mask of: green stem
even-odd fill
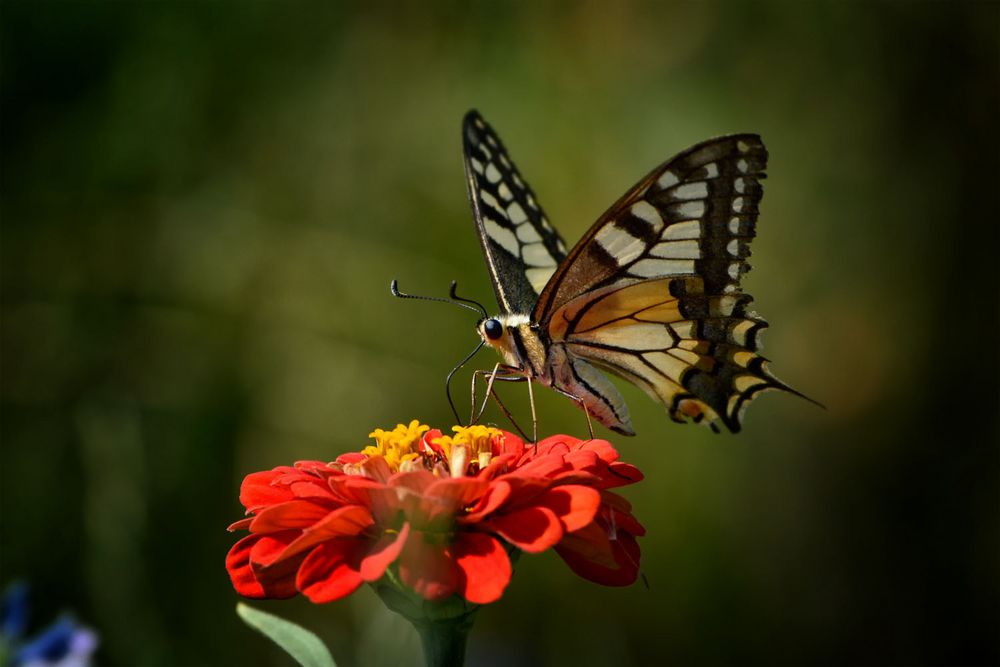
[[[373,584],[373,588],[389,609],[407,618],[413,625],[420,635],[427,667],[463,667],[468,636],[472,628],[479,606],[469,603],[457,595],[438,602],[427,601],[400,583],[391,569],[382,580]]]
[[[461,667],[464,663],[468,635],[473,625],[474,613],[456,621],[434,622],[414,622],[415,627],[420,635],[427,667]]]

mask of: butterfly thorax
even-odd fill
[[[521,314],[509,314],[483,319],[477,326],[477,330],[484,342],[496,350],[503,358],[506,364],[523,371],[527,377],[544,382],[548,346],[538,326],[532,323],[529,316]]]

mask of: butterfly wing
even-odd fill
[[[468,112],[463,122],[463,137],[465,164],[469,195],[487,265],[501,310],[505,313],[531,313],[540,293],[566,255],[566,245],[546,218],[531,189],[521,177],[497,135],[475,110]]]
[[[633,382],[666,407],[675,421],[722,421],[733,433],[739,430],[743,411],[750,400],[764,389],[790,389],[771,375],[765,359],[756,353],[759,333],[767,324],[746,308],[753,298],[740,290],[740,277],[748,270],[749,242],[753,239],[767,154],[759,136],[746,134],[724,137],[701,143],[656,168],[606,212],[574,248],[540,295],[534,315],[554,343],[564,348],[570,358],[583,359]]]

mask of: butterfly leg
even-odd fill
[[[590,413],[583,399],[575,395],[560,388],[553,384],[552,388],[557,392],[578,403],[584,412],[588,425],[589,437],[592,441],[594,438],[594,432]]]
[[[519,425],[504,404],[495,390],[493,383],[497,381],[520,382],[528,379],[516,369],[511,367],[506,367],[498,363],[492,371],[480,370],[474,371],[472,382],[472,408],[473,412],[470,416],[470,424],[476,424],[482,416],[491,395],[506,417],[522,437],[527,441],[528,437],[525,432]],[[478,414],[474,413],[478,395],[476,382],[479,377],[488,377],[488,383],[482,406]]]

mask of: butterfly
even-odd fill
[[[463,120],[464,161],[469,195],[481,245],[500,309],[498,316],[484,316],[476,326],[481,339],[504,359],[489,374],[488,398],[494,380],[526,380],[545,385],[574,400],[588,415],[616,433],[635,434],[625,401],[603,370],[633,383],[666,408],[674,422],[703,422],[718,432],[718,423],[738,433],[746,406],[764,390],[783,390],[798,394],[770,373],[767,360],[757,353],[760,334],[768,323],[747,309],[753,298],[741,289],[740,279],[747,270],[768,154],[758,134],[721,136],[695,145],[658,166],[615,202],[570,250],[550,222],[495,132],[474,109]]]

